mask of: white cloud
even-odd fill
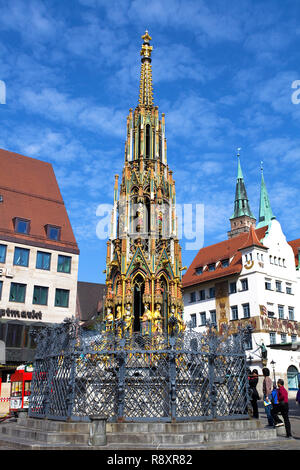
[[[125,114],[124,110],[113,109],[113,106],[96,106],[85,99],[81,98],[74,98],[53,88],[43,88],[40,92],[26,88],[20,92],[19,100],[19,104],[31,112],[40,115],[48,119],[77,127],[88,129],[98,133],[102,132],[116,137],[125,136]]]

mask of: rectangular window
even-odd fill
[[[269,334],[270,340],[270,344],[276,344],[276,333],[274,332],[270,332]]]
[[[190,295],[190,303],[197,301],[196,300],[196,293],[195,292],[191,292]]]
[[[15,283],[11,283],[9,301],[16,302],[24,303],[25,302],[26,286],[25,284]]]
[[[249,318],[250,316],[250,308],[249,303],[244,304],[242,305],[243,309],[243,312],[244,318]]]
[[[191,314],[190,319],[191,317],[191,327],[194,328],[197,326],[196,323],[196,314]]]
[[[14,257],[13,264],[16,265],[21,266],[28,267],[29,259],[29,249],[19,248],[20,247],[15,247]]]
[[[297,342],[298,336],[294,334],[291,335],[291,341],[294,342],[292,343]]]
[[[6,254],[7,246],[2,244],[0,246],[0,263],[5,263],[6,259]]]
[[[294,307],[288,307],[288,312],[289,320],[293,320],[291,321],[295,320],[294,313]]]
[[[206,312],[201,312],[200,314],[201,326],[205,326],[206,324]]]
[[[46,229],[47,237],[52,240],[60,240],[61,230],[61,228],[56,226],[48,225],[47,224]]]
[[[253,348],[252,339],[252,335],[251,333],[248,335],[246,335],[246,338],[244,342],[245,350],[252,350]]]
[[[281,333],[281,343],[286,343],[287,341],[287,337],[286,333]]]
[[[291,284],[286,284],[286,293],[288,294],[292,294],[292,289]]]
[[[199,294],[200,298],[199,300],[205,300],[205,290],[200,290]]]
[[[248,290],[248,279],[246,278],[247,279],[242,279],[241,282],[241,290],[244,291]]]
[[[6,345],[8,347],[15,348],[19,348],[23,347],[23,341],[24,337],[23,336],[24,326],[19,324],[9,323],[7,328]]]
[[[238,320],[238,306],[232,306],[231,309],[232,320]]]
[[[68,307],[69,303],[69,290],[61,289],[56,289],[55,300],[55,306],[64,307]]]
[[[215,296],[215,287],[211,287],[210,289],[209,287],[209,298],[214,298]]]
[[[272,290],[272,286],[270,281],[268,280],[266,280],[265,283],[265,289],[268,290]]]
[[[15,232],[23,234],[29,234],[30,228],[30,221],[26,219],[22,219],[17,217],[17,218],[14,219],[14,224]]]
[[[278,305],[278,315],[279,319],[284,319],[284,306],[282,305]]]
[[[47,305],[48,299],[48,287],[38,286],[34,286],[33,299],[33,304],[43,305]]]
[[[216,325],[217,321],[216,323],[216,310],[211,310],[210,313],[210,319],[212,324]]]
[[[50,270],[51,256],[51,254],[50,253],[38,251],[37,253],[36,264],[36,268],[39,269],[46,270]]]
[[[70,256],[58,255],[58,260],[57,271],[59,272],[70,273],[71,271],[71,258]]]
[[[276,287],[276,291],[278,292],[282,292],[282,283],[281,281],[277,281],[276,279],[275,283]]]
[[[236,293],[236,282],[231,282],[229,285],[229,293],[231,294]]]

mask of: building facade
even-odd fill
[[[273,216],[262,172],[259,224],[256,229],[244,186],[242,199],[240,188],[243,178],[239,161],[234,214],[231,218],[231,230],[228,234],[228,239],[214,245],[202,248],[198,253],[183,278],[184,298],[184,320],[197,329],[205,328],[207,321],[213,322],[221,333],[225,325],[233,332],[247,325],[252,326],[252,333],[246,346],[249,364],[260,372],[265,365],[278,377],[284,378],[291,390],[297,388],[300,369],[300,352],[299,348],[300,324],[300,299],[299,252],[300,239],[288,243],[277,218]]]
[[[34,346],[30,331],[46,324],[62,322],[67,317],[75,316],[79,251],[52,166],[48,163],[3,150],[0,150],[0,158],[2,171],[0,177],[0,339],[5,348],[5,364],[0,367],[3,376],[18,365],[32,360]]]

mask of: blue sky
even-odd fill
[[[232,213],[237,169],[236,148],[241,147],[241,161],[252,212],[258,217],[260,181],[260,161],[264,161],[264,173],[273,211],[281,223],[288,240],[300,237],[299,205],[300,197],[300,106],[292,102],[292,82],[300,79],[300,3],[296,0],[248,1],[154,0],[149,2],[122,0],[0,0],[0,79],[6,84],[6,104],[0,104],[0,147],[52,163],[63,195],[80,249],[79,281],[104,282],[106,240],[99,240],[96,234],[98,205],[112,203],[114,175],[122,173],[127,111],[138,104],[141,36],[147,28],[152,36],[154,102],[166,116],[168,163],[174,174],[178,203],[204,204],[204,246],[226,239]],[[183,238],[183,264],[189,265],[196,254],[195,250],[186,250]]]

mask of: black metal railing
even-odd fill
[[[143,336],[137,333],[124,338],[99,330],[85,330],[74,320],[68,320],[62,324],[44,328],[36,339],[37,344],[29,412],[31,417],[65,420],[88,420],[91,415],[105,416],[110,421],[179,421],[219,419],[248,418],[248,405],[249,399],[246,360],[244,345],[246,330],[241,330],[235,335],[218,335],[212,325],[203,335],[190,329],[179,335],[159,336]]]

